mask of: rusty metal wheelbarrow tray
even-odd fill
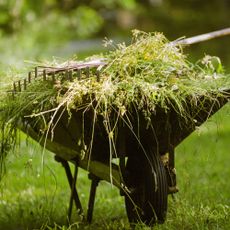
[[[82,115],[81,111],[76,112],[72,110],[72,115],[70,119],[66,110],[59,119],[53,131],[42,136],[40,133],[40,127],[33,125],[33,118],[25,118],[21,123],[20,129],[44,147],[59,157],[67,161],[78,161],[79,166],[91,172],[101,178],[111,183],[111,172],[115,180],[113,181],[114,185],[120,188],[122,183],[118,169],[114,164],[113,166],[112,172],[110,167],[111,165],[108,161],[109,152],[108,141],[108,137],[105,130],[103,128],[103,121],[99,118],[95,127],[94,143],[92,156],[87,155],[79,144],[79,140],[83,137],[88,141],[87,145],[90,145],[91,133],[91,127],[85,128],[84,133],[82,133]],[[190,111],[190,120],[178,115],[178,114],[173,108],[167,112],[161,108],[157,108],[155,113],[151,117],[151,127],[147,129],[148,123],[141,114],[132,114],[133,123],[135,124],[135,120],[139,120],[138,124],[131,129],[123,124],[118,131],[125,140],[118,139],[118,141],[126,142],[125,147],[128,153],[125,153],[126,157],[130,157],[130,154],[135,151],[136,143],[137,141],[133,135],[133,133],[139,133],[140,141],[143,146],[148,145],[152,145],[155,153],[162,155],[173,149],[179,144],[196,129],[196,127],[201,125],[210,117],[225,105],[228,101],[230,90],[225,90],[226,97],[218,97],[214,100],[205,99],[200,100],[197,105],[195,111],[194,108]],[[86,124],[92,124],[92,116],[89,115],[84,118]],[[120,146],[118,142],[116,146]]]

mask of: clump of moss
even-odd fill
[[[207,56],[202,60],[194,64],[190,63],[186,58],[182,51],[182,47],[173,43],[168,41],[162,33],[147,33],[139,31],[134,31],[132,43],[127,46],[124,43],[116,45],[114,50],[100,57],[106,60],[107,65],[104,65],[100,72],[100,81],[98,81],[92,72],[91,77],[74,78],[73,81],[63,80],[61,72],[57,74],[55,83],[38,79],[28,85],[27,89],[13,96],[8,94],[1,98],[0,117],[1,129],[1,156],[5,155],[6,149],[15,142],[15,131],[21,118],[28,116],[33,117],[35,121],[42,123],[41,128],[45,131],[52,122],[53,116],[58,109],[63,108],[69,111],[78,110],[92,108],[96,116],[100,115],[108,121],[111,113],[116,112],[118,118],[124,119],[133,106],[149,120],[152,113],[156,112],[156,108],[160,107],[166,112],[173,108],[179,115],[189,120],[190,116],[185,105],[189,101],[189,108],[197,107],[197,101],[201,98],[209,98],[215,100],[216,97],[227,96],[223,92],[223,88],[230,89],[230,81],[228,76],[224,72],[219,58]],[[111,135],[110,131],[107,126],[108,135]]]

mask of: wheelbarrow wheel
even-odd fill
[[[167,210],[167,203],[168,191],[166,173],[162,161],[160,160],[160,156],[150,151],[150,154],[148,154],[148,159],[145,157],[140,157],[144,159],[138,159],[138,157],[129,157],[126,165],[127,173],[126,183],[130,191],[130,192],[125,194],[125,203],[127,215],[130,223],[136,223],[140,222],[144,223],[149,226],[152,226],[157,223],[162,223],[165,221]]]

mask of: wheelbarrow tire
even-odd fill
[[[126,167],[127,171],[127,179],[126,183],[131,193],[125,193],[125,203],[127,215],[130,223],[134,224],[140,222],[144,223],[149,226],[153,226],[157,223],[164,223],[166,216],[167,210],[167,206],[168,188],[166,174],[165,169],[159,155],[156,154],[150,151],[147,157],[141,157],[144,159],[138,159],[138,157],[129,157],[127,161]]]

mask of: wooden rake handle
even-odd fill
[[[226,35],[230,35],[230,27],[223,29],[200,35],[194,36],[192,37],[179,40],[177,40],[171,43],[173,43],[183,45],[189,45],[193,44],[198,43],[209,40],[219,37],[226,36]]]

